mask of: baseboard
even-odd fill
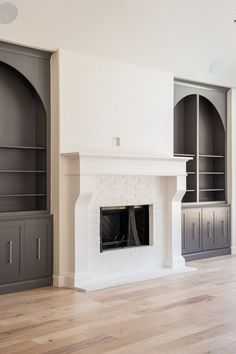
[[[231,248],[223,248],[225,249],[221,249],[206,251],[204,251],[196,253],[189,254],[183,255],[186,261],[190,261],[207,258],[220,256],[227,255],[231,254]]]
[[[0,285],[0,295],[10,293],[17,292],[25,290],[28,290],[36,288],[52,286],[53,285],[53,281],[52,277],[48,277],[46,278],[37,279],[31,280],[23,281],[12,283],[4,284]]]
[[[180,255],[181,256],[170,258],[172,259],[168,259],[166,263],[166,266],[174,269],[180,269],[184,267],[185,267],[185,259],[184,257]]]
[[[236,247],[232,247],[231,245],[231,253],[232,255],[236,255]]]
[[[53,275],[53,286],[58,287],[64,287],[64,276],[61,276]]]
[[[70,288],[74,288],[74,277],[75,279],[74,273],[64,273],[64,274],[59,276],[57,275],[53,275],[53,285],[57,287],[63,287]]]

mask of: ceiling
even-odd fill
[[[6,25],[0,25],[0,39],[50,50],[62,48],[88,53],[134,64],[148,66],[173,72],[176,77],[195,80],[227,86],[236,86],[236,25],[233,21],[236,17],[236,0],[117,0],[11,0],[18,6],[19,14],[17,19],[14,23]],[[213,74],[209,72],[209,65],[216,60],[222,61],[222,69],[217,73]]]

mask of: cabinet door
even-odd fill
[[[203,250],[211,250],[216,248],[215,241],[215,236],[214,217],[214,210],[216,209],[208,208],[204,208],[203,211]]]
[[[51,274],[52,266],[52,243],[51,220],[49,219],[36,219],[32,220],[27,220],[25,224],[25,229],[24,252],[25,257],[24,262],[24,279],[33,279],[52,275]]]
[[[227,207],[224,207],[220,208],[216,208],[215,211],[215,232],[216,248],[225,248],[230,246],[229,229],[229,208]]]
[[[182,246],[183,254],[198,252],[202,250],[201,229],[201,209],[199,208],[193,209],[195,208],[190,208],[192,209],[184,209],[182,213]]]
[[[22,239],[24,231],[23,228],[23,223],[13,222],[0,222],[0,284],[14,282],[20,280],[21,265],[20,262],[21,258],[20,256],[22,244]]]

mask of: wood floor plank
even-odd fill
[[[163,278],[86,293],[82,293],[69,289],[59,289],[51,287],[0,296],[0,354],[73,354],[77,353],[84,354],[213,354],[236,354],[236,256],[225,256],[192,262],[189,264],[199,269],[197,271]]]

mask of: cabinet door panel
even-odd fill
[[[215,213],[215,232],[216,244],[216,248],[225,248],[230,246],[229,231],[229,210],[228,206],[223,208],[216,208]]]
[[[23,230],[23,224],[16,222],[1,222],[0,225],[0,284],[5,283],[15,282],[20,280],[20,276],[21,268],[20,259],[21,261],[20,255],[22,242]]]
[[[201,232],[201,211],[198,207],[197,209],[188,209],[184,210],[183,215],[183,228],[182,233],[184,238],[185,246],[185,253],[192,253],[201,251],[202,247]]]
[[[214,210],[210,208],[206,208],[204,209],[203,210],[203,250],[211,250],[215,249],[215,237],[214,218]]]
[[[36,219],[34,220],[26,221],[25,232],[24,253],[25,251],[24,270],[24,279],[31,279],[43,277],[51,275],[51,263],[52,259],[51,255],[52,245],[51,224],[51,220],[47,219]]]

